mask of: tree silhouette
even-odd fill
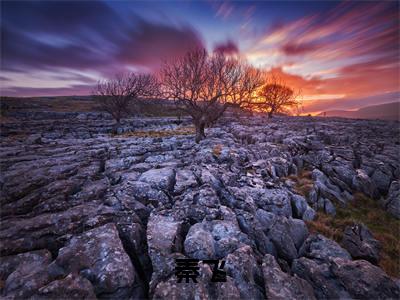
[[[202,49],[197,49],[188,52],[185,56],[164,62],[160,74],[160,78],[161,92],[165,98],[175,100],[178,105],[185,112],[191,116],[196,129],[196,143],[205,138],[205,127],[217,121],[229,106],[242,107],[252,102],[252,98],[256,96],[254,91],[262,85],[261,75],[260,71],[250,66],[246,62],[234,57],[226,56],[220,53],[208,54],[206,50]]]

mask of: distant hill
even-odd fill
[[[334,110],[326,111],[326,116],[331,117],[356,118],[354,119],[371,119],[394,120],[400,120],[400,102],[393,102],[391,103],[381,104],[379,105],[367,106],[359,109],[355,111],[341,110]],[[318,115],[319,116],[324,116],[324,111]]]

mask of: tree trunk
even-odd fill
[[[268,118],[272,118],[273,116],[273,111],[269,111],[268,114]]]
[[[198,143],[203,139],[205,138],[205,122],[201,121],[195,123],[196,131],[196,135],[195,139],[196,143]]]

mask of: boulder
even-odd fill
[[[80,276],[73,273],[71,273],[63,279],[55,280],[44,286],[39,289],[38,290],[34,298],[59,299],[63,298],[72,299],[97,299],[92,285],[90,281]]]
[[[380,194],[386,195],[390,186],[391,182],[391,175],[387,173],[389,172],[384,172],[384,170],[382,170],[378,168],[379,169],[376,169],[371,177],[372,180],[375,184]]]
[[[276,215],[288,217],[292,217],[292,209],[289,195],[287,191],[283,189],[266,189],[259,191],[261,192],[255,200],[256,204],[261,208]]]
[[[148,183],[155,188],[171,192],[174,190],[175,181],[175,177],[176,173],[174,169],[170,168],[166,168],[156,169],[152,169],[145,172],[139,177],[139,181],[146,182]]]
[[[303,215],[302,218],[305,221],[311,221],[315,219],[316,213],[314,209],[308,206]]]
[[[302,219],[303,215],[306,210],[308,206],[306,199],[303,196],[295,194],[292,194],[290,198],[291,200],[291,204],[293,213],[293,217],[297,218]]]
[[[351,261],[339,258],[333,260],[331,268],[332,272],[340,281],[350,296],[355,299],[400,299],[400,286],[382,270],[379,268],[364,260]]]
[[[67,273],[78,273],[89,280],[93,284],[96,295],[103,295],[123,297],[130,294],[136,279],[137,275],[129,257],[125,251],[119,238],[117,229],[113,223],[109,223],[100,227],[90,230],[72,238],[67,245],[59,250],[59,254],[55,262],[59,266],[63,268]]]
[[[395,217],[395,218],[400,219],[400,182],[398,181],[393,181],[390,186],[389,191],[387,197],[383,202],[384,206],[389,213]]]
[[[304,256],[308,258],[321,260],[322,261],[326,261],[334,257],[337,257],[350,260],[351,258],[350,254],[346,250],[341,247],[334,241],[327,238],[320,234],[312,234],[305,240],[299,251],[299,256]]]
[[[39,250],[12,256],[2,257],[0,261],[1,263],[1,280],[4,280],[3,296],[7,298],[16,299],[27,298],[32,296],[36,293],[38,289],[47,284],[52,280],[52,278],[48,271],[48,265],[51,260],[51,255],[49,251],[45,250]]]
[[[377,190],[375,184],[372,180],[368,175],[366,171],[362,169],[357,169],[355,174],[352,179],[352,188],[357,191],[359,191],[371,198],[376,198],[378,195]]]
[[[374,264],[377,264],[379,260],[380,242],[376,240],[366,226],[362,224],[355,224],[352,226],[347,226],[344,231],[342,242],[343,247],[348,250],[351,255],[354,259],[364,259],[369,261]]]
[[[35,265],[46,265],[50,263],[51,259],[51,253],[47,250],[38,250],[30,252],[23,253],[16,255],[6,256],[0,257],[0,280],[5,281],[11,273],[18,269],[20,266],[25,265],[29,266],[30,269],[33,269]]]
[[[299,278],[297,275],[291,276],[287,273],[283,272],[273,256],[268,254],[266,254],[263,259],[262,268],[265,286],[265,292],[267,299],[316,299],[314,293],[312,286],[308,282],[303,279]]]
[[[139,181],[134,181],[126,184],[120,189],[119,194],[127,194],[133,197],[140,202],[145,205],[150,204],[157,208],[160,204],[165,204],[169,203],[169,199],[165,192],[155,187],[148,183]]]
[[[268,237],[270,238],[278,252],[278,256],[286,260],[290,261],[298,257],[298,250],[308,235],[308,231],[306,226],[303,221],[296,219],[288,219],[284,217],[279,217],[273,225],[268,233]]]
[[[197,223],[191,227],[187,235],[184,243],[184,247],[185,253],[188,257],[202,260],[207,259],[215,259],[214,239],[210,232],[204,229],[203,225],[201,223]]]
[[[174,192],[175,194],[179,194],[183,192],[187,189],[196,187],[197,186],[197,182],[195,177],[192,171],[185,169],[178,169],[176,173],[176,183],[174,188]]]
[[[226,261],[225,268],[227,272],[227,275],[233,278],[233,281],[237,287],[240,293],[240,298],[253,299],[264,299],[262,291],[262,286],[263,282],[261,269],[258,265],[251,247],[249,246],[243,246],[227,256]]]
[[[155,280],[159,277],[164,277],[168,275],[168,273],[173,271],[174,266],[170,265],[174,263],[174,258],[170,255],[176,252],[181,252],[182,244],[182,239],[181,235],[182,231],[182,221],[177,221],[171,216],[167,216],[152,214],[149,219],[147,227],[147,240],[149,251],[149,255],[151,259],[153,270],[152,280]]]
[[[322,262],[317,260],[309,259],[305,257],[301,257],[301,258],[293,260],[292,267],[291,269],[294,274],[310,283],[314,289],[314,293],[317,299],[351,299],[351,295],[346,289],[341,281],[336,278],[332,273],[330,268],[330,264]]]
[[[270,231],[269,230],[275,222],[277,217],[275,214],[266,211],[261,209],[257,209],[255,216],[255,217],[261,226],[262,230],[266,232]]]

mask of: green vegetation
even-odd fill
[[[298,175],[292,175],[288,177],[291,180],[295,182],[295,184],[294,188],[295,192],[306,197],[312,189],[313,187],[313,181],[311,177],[312,172],[307,170],[301,170]]]
[[[355,223],[362,223],[367,226],[375,238],[380,241],[382,248],[380,254],[381,256],[379,266],[383,269],[391,276],[400,277],[400,220],[396,219],[382,208],[378,201],[372,199],[360,193],[354,193],[354,200],[345,207],[342,207],[339,203],[335,203],[336,209],[336,216],[334,217],[319,211],[315,220],[307,223],[310,232],[323,234],[325,236],[336,241],[340,244],[342,240],[345,227],[353,225]],[[303,170],[296,176],[289,176],[289,178],[295,182],[294,190],[301,195],[307,196],[310,191],[313,187],[313,181],[311,177],[311,172],[307,170]]]

